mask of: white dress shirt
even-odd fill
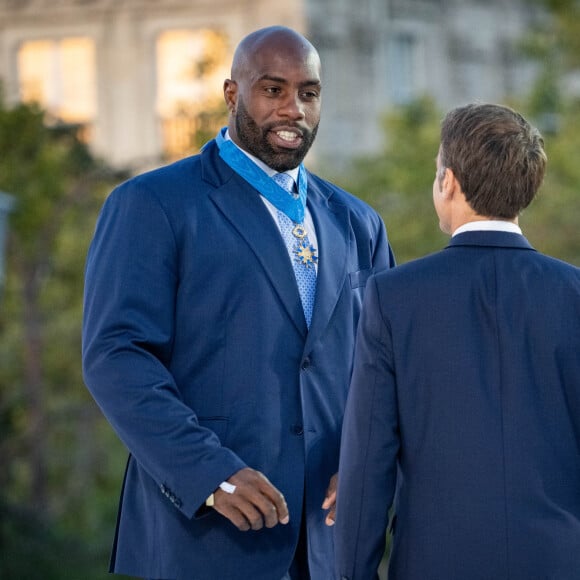
[[[522,235],[522,230],[518,225],[510,221],[498,220],[480,220],[478,221],[469,222],[460,226],[453,232],[452,237],[460,233],[471,231],[503,231]]]

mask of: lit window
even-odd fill
[[[52,116],[64,122],[85,125],[93,122],[96,115],[96,83],[94,42],[88,38],[66,38],[59,40],[40,40],[24,42],[21,46],[18,55],[18,64],[20,97],[23,102],[36,102]]]
[[[163,145],[165,154],[172,159],[197,149],[208,139],[214,136],[220,126],[226,123],[227,114],[223,98],[223,80],[229,76],[229,49],[227,40],[223,34],[210,30],[171,30],[163,33],[159,36],[157,44],[157,111],[162,123]]]

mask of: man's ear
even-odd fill
[[[224,86],[223,88],[224,92],[224,96],[225,102],[230,113],[234,113],[236,109],[238,88],[237,82],[227,78],[224,82]]]
[[[441,189],[444,196],[450,199],[457,193],[461,191],[461,187],[452,169],[446,167],[441,169],[444,170],[444,174],[441,180]]]

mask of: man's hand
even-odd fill
[[[237,486],[233,494],[228,493],[218,488],[214,494],[214,509],[229,520],[241,531],[258,530],[265,526],[270,529],[278,524],[287,524],[289,520],[288,509],[284,497],[280,491],[272,485],[262,473],[250,468],[243,468],[228,479],[227,483]]]
[[[336,500],[337,492],[338,474],[336,474],[331,477],[329,485],[327,489],[324,501],[322,505],[322,509],[329,510],[325,520],[326,526],[333,526],[335,522],[336,512]]]

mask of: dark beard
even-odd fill
[[[283,124],[273,123],[260,128],[249,114],[242,100],[238,97],[238,104],[235,122],[237,136],[243,148],[273,169],[280,172],[295,168],[301,163],[311,147],[317,134],[318,123],[311,132],[301,127],[300,128],[303,139],[299,148],[284,150],[274,149],[267,140],[268,132]],[[284,126],[290,125],[284,122]]]

